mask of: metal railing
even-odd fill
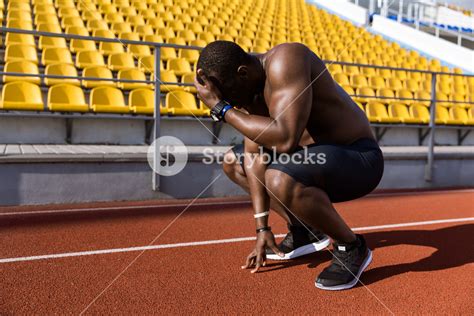
[[[28,30],[0,27],[0,34],[12,33],[29,34],[37,37],[41,36],[94,41],[97,42],[108,42],[119,43],[123,45],[142,45],[154,47],[154,80],[136,80],[109,78],[81,77],[82,76],[66,76],[39,74],[29,74],[0,71],[0,75],[27,77],[33,77],[59,79],[70,79],[98,81],[106,81],[130,83],[140,83],[153,84],[155,93],[154,103],[153,128],[153,140],[157,139],[160,134],[160,105],[161,93],[160,89],[162,84],[181,86],[194,86],[190,84],[175,82],[164,82],[160,81],[160,47],[169,47],[177,49],[202,50],[202,47],[172,44],[119,39],[56,33],[32,31]],[[431,99],[413,98],[396,98],[380,96],[350,95],[353,97],[360,97],[374,99],[395,99],[405,101],[411,101],[430,102],[430,120],[428,125],[429,133],[427,162],[425,176],[426,181],[431,181],[434,159],[434,140],[436,128],[439,128],[436,123],[436,106],[438,102],[443,103],[451,103],[474,104],[474,102],[465,102],[442,100],[436,100],[437,76],[444,75],[466,77],[474,77],[474,75],[459,74],[447,72],[436,72],[427,70],[423,70],[355,63],[324,60],[327,66],[334,64],[345,66],[355,66],[364,68],[385,69],[396,71],[414,72],[431,75]],[[152,190],[159,190],[160,184],[159,176],[153,171]],[[154,170],[157,170],[159,161],[158,152],[155,147],[154,154]],[[469,132],[474,128],[470,127],[465,127]],[[458,129],[464,128],[462,127],[455,127]],[[427,127],[425,125],[417,127]],[[440,128],[448,128],[444,126]]]

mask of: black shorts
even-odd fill
[[[320,188],[326,192],[332,202],[340,202],[352,200],[366,195],[375,189],[382,177],[384,168],[384,162],[383,155],[376,141],[368,138],[362,138],[349,145],[341,145],[326,143],[319,143],[310,145],[305,148],[299,147],[294,153],[274,155],[269,150],[264,150],[268,155],[268,169],[276,169],[289,175],[296,181],[306,186],[311,186]],[[244,145],[236,145],[233,150],[242,165],[243,159]]]

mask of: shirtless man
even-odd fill
[[[372,255],[363,237],[352,232],[331,203],[352,200],[366,195],[378,185],[383,173],[383,156],[374,138],[365,114],[332,78],[321,59],[302,44],[292,43],[278,45],[263,55],[248,55],[235,43],[224,41],[215,41],[204,48],[198,61],[195,85],[200,99],[209,107],[214,120],[228,123],[245,136],[244,145],[236,146],[226,154],[224,169],[229,178],[250,193],[255,213],[257,237],[255,249],[250,253],[243,268],[253,268],[251,272],[257,272],[267,259],[289,259],[313,252],[328,245],[326,234],[333,239],[333,260],[315,280],[316,287],[328,290],[337,290],[351,288],[356,284],[361,274],[371,261]],[[281,244],[276,245],[273,233],[268,225],[268,215],[271,208],[288,222],[289,232]],[[277,153],[270,163],[265,154],[273,151]],[[317,158],[301,163],[305,154]],[[279,159],[285,154],[285,159]]]

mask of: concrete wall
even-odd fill
[[[68,203],[98,201],[113,201],[170,198],[193,198],[199,195],[203,197],[221,197],[245,194],[242,190],[234,184],[224,175],[220,166],[216,164],[206,165],[194,158],[179,175],[171,177],[161,177],[161,192],[152,192],[151,187],[151,170],[145,161],[132,162],[80,163],[0,163],[0,205],[12,205]],[[384,175],[378,189],[399,189],[461,187],[474,187],[474,158],[456,158],[445,155],[435,160],[433,182],[425,182],[424,177],[426,160],[423,155],[412,155],[407,152],[402,155],[392,155],[386,158]],[[203,191],[214,179],[218,179],[207,190]]]

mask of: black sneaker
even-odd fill
[[[266,248],[266,258],[273,260],[285,260],[292,259],[322,250],[328,246],[330,242],[328,237],[320,231],[314,230],[310,233],[305,227],[299,226],[288,225],[289,232],[278,246],[278,247],[285,255],[283,258],[273,252],[273,250]]]
[[[362,273],[372,261],[372,255],[371,251],[367,246],[364,237],[361,235],[357,235],[357,241],[351,244],[334,243],[333,258],[331,265],[325,268],[318,277],[315,283],[316,287],[325,290],[340,290],[352,288],[358,281]]]

